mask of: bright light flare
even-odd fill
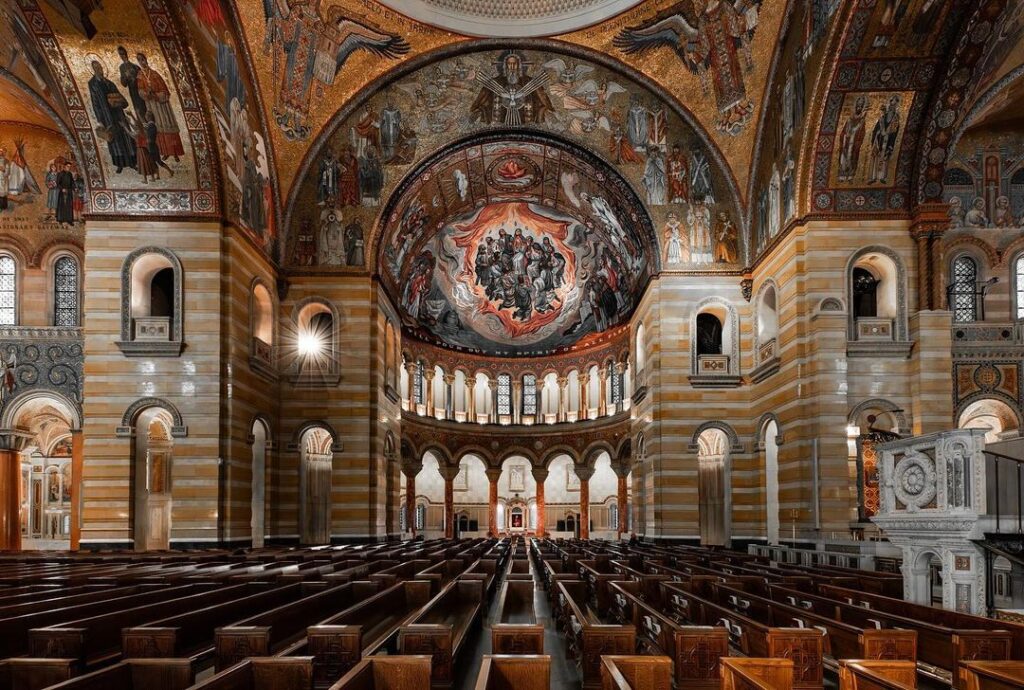
[[[314,332],[307,331],[299,334],[297,345],[300,355],[307,357],[313,357],[318,356],[323,353],[325,344],[323,338]]]

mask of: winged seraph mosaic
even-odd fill
[[[699,78],[704,95],[714,92],[719,113],[716,126],[721,132],[737,135],[751,119],[754,108],[747,95],[745,79],[755,69],[751,44],[758,22],[761,0],[684,0],[657,14],[648,22],[622,30],[614,39],[614,45],[627,54],[643,54],[661,47],[670,47]]]
[[[361,49],[383,58],[395,59],[410,52],[410,45],[400,36],[385,32],[344,16],[340,7],[332,5],[321,11],[321,0],[264,0],[264,16],[266,23],[265,50],[272,53],[275,82],[275,99],[273,109],[276,122],[289,139],[305,139],[310,135],[309,110],[315,91],[331,85],[349,57]]]

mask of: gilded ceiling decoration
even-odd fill
[[[82,160],[72,161],[72,171],[84,177],[90,210],[101,213],[152,213],[217,214],[219,203],[215,168],[202,100],[185,61],[186,54],[175,25],[162,0],[149,0],[144,8],[138,3],[122,3],[106,9],[93,2],[72,4],[51,0],[40,5],[34,0],[19,0],[20,9],[60,88],[74,134],[81,146]]]

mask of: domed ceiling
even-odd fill
[[[501,356],[537,356],[588,346],[629,316],[658,263],[654,232],[644,208],[625,181],[604,164],[566,144],[538,136],[492,137],[462,144],[427,162],[400,188],[383,216],[386,220],[378,260],[384,282],[400,310],[407,333],[427,342],[469,352]]]
[[[488,37],[517,37],[553,35],[576,30],[595,24],[638,4],[639,0],[388,0],[381,0],[383,4],[422,22],[463,34]]]

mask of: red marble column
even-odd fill
[[[499,532],[499,527],[497,523],[498,482],[501,475],[501,468],[489,468],[485,472],[489,482],[488,511],[488,536],[495,537]]]
[[[71,525],[70,546],[71,550],[76,551],[80,549],[82,518],[81,514],[82,500],[84,453],[83,436],[81,430],[73,430],[72,435],[72,464],[71,511]]]
[[[13,450],[0,450],[0,550],[20,551],[22,546],[20,512],[21,502],[20,492],[21,486],[21,467],[20,452]]]
[[[589,539],[590,516],[589,509],[590,502],[589,489],[589,480],[594,473],[594,469],[586,466],[576,466],[575,471],[580,480],[580,539]]]
[[[536,484],[536,490],[537,522],[535,531],[536,537],[543,538],[546,534],[545,482],[550,472],[544,468],[534,468],[532,471]]]
[[[445,537],[449,539],[454,538],[454,511],[453,476],[444,476],[444,505]]]

